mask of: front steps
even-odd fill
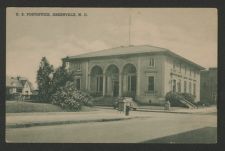
[[[190,102],[185,99],[180,99],[182,100],[178,100],[187,107],[191,109],[196,108],[197,108],[197,106]]]

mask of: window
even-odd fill
[[[76,64],[76,68],[79,72],[81,69],[81,64],[79,63]]]
[[[148,79],[148,91],[154,91],[154,76],[149,76]]]
[[[176,62],[174,60],[173,64],[173,68],[175,71],[176,67]]]
[[[176,80],[173,80],[173,92],[176,92]]]
[[[184,81],[184,93],[188,92],[187,91],[187,83],[188,82]]]
[[[75,82],[77,90],[80,90],[81,88],[80,84],[81,86],[81,80],[82,79],[78,78],[76,80],[76,84]]]
[[[192,94],[192,85],[190,81],[189,84],[189,93]]]
[[[150,68],[151,67],[155,67],[155,62],[154,58],[150,58],[149,63]]]
[[[177,84],[178,90],[178,92],[181,92],[181,80],[179,80]]]
[[[192,74],[192,72],[190,68],[190,77]]]
[[[185,65],[185,76],[186,74],[187,69]]]
[[[194,77],[196,77],[196,71],[194,71]]]
[[[196,96],[196,84],[194,82],[193,87],[193,95]]]
[[[181,72],[181,67],[182,67],[181,63],[179,63],[179,72]]]
[[[22,88],[18,88],[17,87],[16,92],[21,93],[22,93]]]
[[[68,69],[69,69],[70,63],[68,62],[66,62],[65,68]]]
[[[14,87],[12,90],[12,93],[16,93],[17,91],[16,87],[15,89]]]

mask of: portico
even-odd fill
[[[115,64],[110,64],[104,67],[103,65],[93,65],[93,66],[90,70],[89,78],[90,80],[90,84],[89,91],[93,93],[98,96],[111,96],[115,97],[122,96],[127,96],[134,97],[136,96],[137,84],[137,79],[136,68],[133,64],[129,63],[128,63],[123,66],[119,67]]]

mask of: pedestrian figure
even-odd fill
[[[128,106],[126,106],[125,111],[125,115],[128,116],[129,115],[130,107]]]

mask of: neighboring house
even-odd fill
[[[200,94],[201,98],[200,96],[202,102],[209,103],[217,103],[217,68],[208,68],[210,69],[201,71],[201,89]]]
[[[31,100],[37,100],[38,98],[38,96],[39,90],[35,89],[37,90],[32,90]]]
[[[33,90],[31,82],[26,78],[22,77],[14,77],[6,76],[6,94],[7,96],[15,94],[21,94],[28,97],[31,95],[32,95],[32,88]]]
[[[191,93],[196,96],[195,101],[200,101],[200,70],[205,69],[199,65],[180,56],[166,49],[147,45],[142,45],[140,46],[125,46],[88,53],[75,56],[71,56],[61,59],[68,70],[75,70],[75,75],[76,87],[79,89],[88,91],[103,96],[130,96],[135,98],[135,100],[144,103],[150,103],[148,102],[163,104],[165,100],[166,93],[170,91]]]

